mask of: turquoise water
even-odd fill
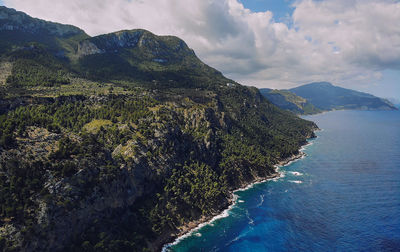
[[[400,251],[400,111],[374,112],[364,111],[336,111],[305,118],[316,122],[322,131],[317,132],[318,138],[305,148],[307,157],[280,169],[285,176],[280,179],[259,184],[245,191],[237,192],[237,203],[229,212],[229,216],[218,220],[202,228],[172,247],[171,251],[385,251]]]

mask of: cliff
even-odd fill
[[[39,39],[40,32],[29,33],[23,30],[0,30],[0,63],[9,66],[4,74],[5,83],[0,88],[0,246],[3,251],[80,251],[84,250],[133,251],[154,251],[184,230],[186,225],[217,213],[229,205],[232,190],[258,179],[272,176],[274,164],[295,154],[317,127],[314,123],[302,119],[273,105],[255,88],[246,87],[226,78],[219,72],[200,61],[186,43],[176,37],[158,36],[143,30],[123,31],[91,38],[72,27],[78,36],[51,32]],[[24,37],[17,43],[6,41],[3,34],[12,34]],[[30,23],[53,27],[54,24],[27,18]],[[0,13],[13,10],[1,8]]]

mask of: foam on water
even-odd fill
[[[263,206],[261,205],[264,203],[264,199],[265,195],[263,194],[261,195],[260,196],[260,201],[257,205],[257,207]]]
[[[268,181],[276,181],[284,177],[285,177],[285,172],[279,170],[283,167],[289,166],[293,163],[302,159],[305,155],[300,156],[302,157],[292,160],[284,165],[275,165],[275,172],[279,174],[278,176],[258,181],[250,184],[245,187],[237,189],[233,191],[233,203],[225,210],[219,215],[213,217],[210,221],[199,224],[197,227],[186,233],[176,239],[171,243],[166,244],[162,249],[162,252],[168,252],[170,248],[178,244],[183,240],[189,237],[194,234],[195,236],[202,227],[209,225],[214,227],[214,222],[219,219],[228,217],[232,208],[236,206],[236,203],[243,203],[243,200],[238,200],[238,196],[235,193],[237,192],[246,191],[252,188],[256,185],[264,183]],[[259,204],[262,204],[264,200],[262,197],[262,202]]]
[[[229,207],[220,214],[212,218],[210,221],[206,222],[200,224],[195,228],[181,236],[176,239],[171,243],[167,244],[162,248],[162,252],[168,252],[170,247],[171,247],[177,244],[183,240],[189,237],[194,234],[199,233],[199,230],[205,226],[208,225],[214,226],[213,224],[216,220],[227,217],[229,216],[229,212],[235,205],[236,204],[231,204]],[[236,202],[238,197],[236,196],[238,195],[233,195],[233,202]]]

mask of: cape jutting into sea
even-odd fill
[[[400,111],[337,111],[317,115],[304,117],[309,120],[315,121],[322,130],[317,133],[318,138],[303,150],[308,156],[281,169],[282,175],[279,179],[255,185],[247,190],[237,192],[236,204],[226,212],[226,216],[200,228],[167,249],[171,251],[344,251],[399,251],[400,247]]]

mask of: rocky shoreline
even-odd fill
[[[252,187],[257,184],[266,182],[267,181],[279,178],[282,174],[279,172],[279,168],[290,164],[305,157],[307,155],[301,150],[306,146],[311,144],[308,142],[300,147],[298,154],[295,154],[278,162],[275,166],[275,172],[269,176],[261,178],[257,178],[251,182],[243,185],[237,189],[230,192],[231,197],[230,198],[227,205],[222,206],[220,212],[217,212],[214,214],[206,216],[203,216],[198,220],[190,222],[180,228],[181,231],[172,237],[175,237],[158,249],[162,251],[162,252],[166,252],[169,247],[177,243],[184,238],[191,235],[192,233],[206,225],[211,223],[218,219],[228,216],[228,211],[233,208],[236,202],[236,197],[235,192],[240,191],[246,190]]]

